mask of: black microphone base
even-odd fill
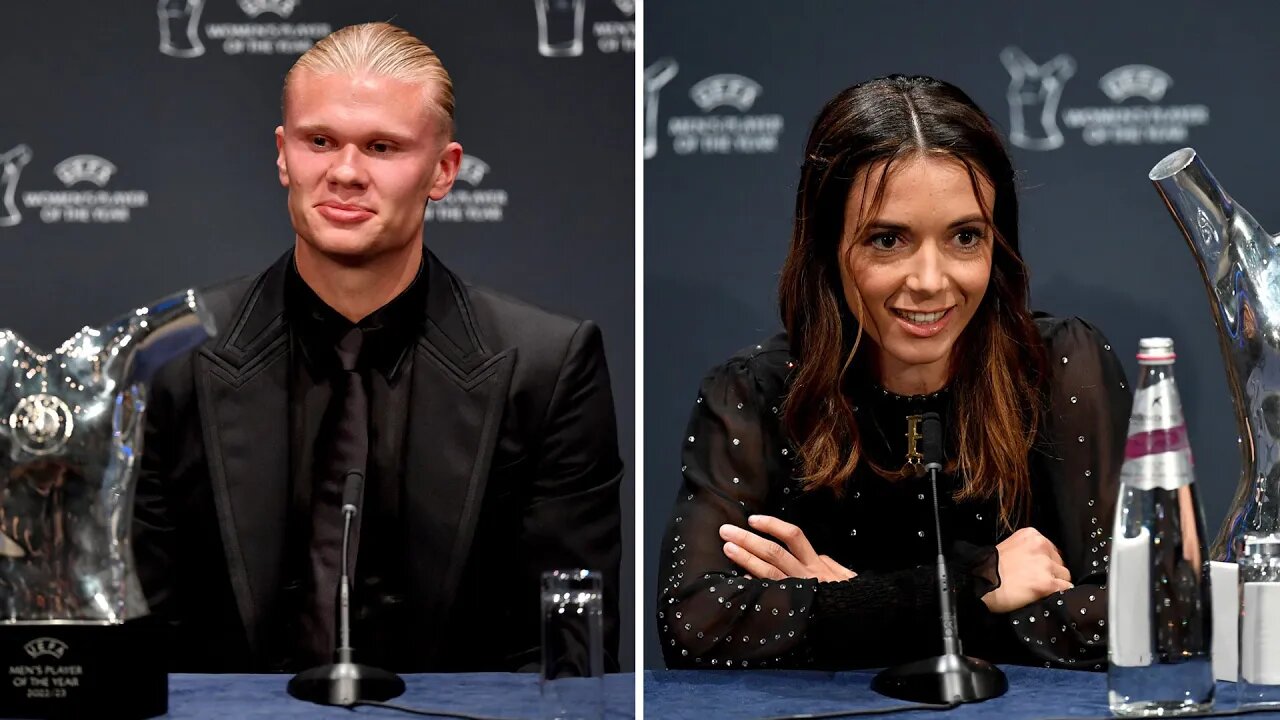
[[[289,682],[287,688],[290,695],[298,699],[324,705],[351,706],[360,701],[384,701],[400,696],[405,690],[405,682],[396,674],[374,667],[348,662],[341,662],[312,668],[297,674]]]
[[[937,704],[946,704],[980,702],[1003,695],[1008,689],[1007,678],[999,668],[983,660],[956,654],[948,654],[910,662],[889,668],[876,675],[871,684],[872,690],[887,696],[910,701]]]

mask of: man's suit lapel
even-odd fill
[[[416,607],[428,633],[447,621],[474,533],[516,359],[514,348],[496,353],[487,348],[477,331],[462,283],[428,252],[426,257],[427,305],[423,334],[415,348],[409,420],[405,443],[405,515],[408,527],[408,561],[411,595],[421,604]]]
[[[217,342],[200,350],[196,357],[196,381],[201,420],[222,541],[235,597],[254,657],[261,657],[261,633],[273,598],[282,581],[281,568],[288,500],[289,444],[288,376],[289,364],[289,337],[284,321],[284,277],[293,253],[288,253],[254,282],[227,329]]]

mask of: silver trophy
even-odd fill
[[[194,291],[187,290],[98,329],[84,328],[50,354],[40,354],[11,331],[0,331],[0,666],[14,676],[0,683],[0,715],[66,710],[54,706],[91,704],[97,685],[106,685],[115,670],[98,659],[112,653],[120,664],[122,648],[141,636],[133,629],[148,611],[134,567],[130,535],[133,501],[143,434],[148,380],[159,366],[200,344],[214,333],[212,317],[202,306]],[[66,681],[61,687],[47,682],[51,674]]]
[[[1205,282],[1216,325],[1239,430],[1242,455],[1241,476],[1226,519],[1210,551],[1214,558],[1235,563],[1245,550],[1246,538],[1269,538],[1280,532],[1280,255],[1275,238],[1225,192],[1192,148],[1185,148],[1168,155],[1148,173],[1191,248]]]
[[[1211,549],[1212,557],[1226,562],[1213,564],[1214,582],[1222,585],[1214,600],[1214,663],[1217,679],[1238,680],[1240,703],[1280,705],[1280,250],[1271,234],[1225,192],[1192,148],[1184,148],[1165,157],[1148,174],[1179,226],[1199,265],[1213,312],[1238,425],[1242,458],[1241,476],[1224,523]]]

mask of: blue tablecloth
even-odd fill
[[[644,717],[666,720],[747,720],[786,715],[891,706],[904,702],[880,696],[868,689],[876,671],[824,672],[749,670],[721,671],[648,671],[643,674]],[[923,711],[892,714],[886,718],[995,718],[1013,720],[1071,716],[1099,717],[1108,715],[1105,673],[1086,672],[1002,665],[1010,686],[1005,696],[984,702],[964,705],[948,711]],[[1223,709],[1236,707],[1236,685],[1218,682],[1216,707]],[[1249,718],[1280,718],[1280,713],[1262,713],[1243,716]]]
[[[353,711],[342,708],[325,707],[295,700],[286,694],[288,675],[193,675],[173,674],[170,678],[169,718],[196,718],[248,720],[257,718],[275,720],[326,718],[353,718]],[[405,694],[391,702],[417,708],[441,709],[484,715],[535,720],[538,716],[538,678],[537,674],[461,673],[404,675],[407,687]],[[606,720],[619,720],[634,716],[634,673],[608,675],[605,679]],[[383,708],[360,707],[354,710],[354,715],[375,718],[408,718],[413,716]]]

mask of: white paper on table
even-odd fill
[[[1213,634],[1212,657],[1214,676],[1216,680],[1234,682],[1238,680],[1240,601],[1238,582],[1238,565],[1234,563],[1210,561],[1210,577],[1212,604],[1212,630]]]
[[[1247,682],[1264,685],[1280,685],[1280,582],[1245,582],[1243,588],[1243,603],[1240,664],[1241,676]]]
[[[1149,529],[1143,527],[1136,537],[1124,537],[1120,532],[1113,536],[1108,582],[1109,660],[1111,664],[1124,667],[1144,667],[1153,663],[1152,618],[1151,554]]]

